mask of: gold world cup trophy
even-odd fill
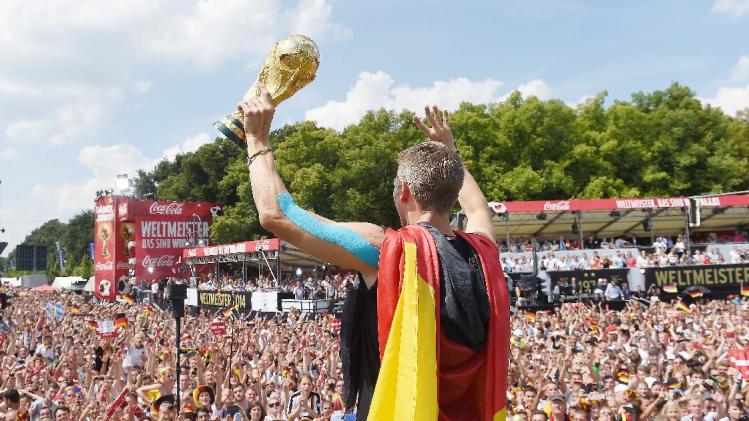
[[[313,40],[303,35],[292,35],[274,44],[258,76],[257,81],[262,83],[272,96],[274,106],[291,96],[314,80],[319,64],[319,51]],[[242,148],[246,147],[243,123],[243,116],[239,110],[215,123],[216,128],[227,138]],[[259,98],[259,90],[256,83],[250,87],[245,96],[253,95]]]

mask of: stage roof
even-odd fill
[[[585,238],[594,235],[598,237],[613,237],[625,235],[644,237],[651,235],[645,224],[649,219],[656,235],[670,235],[683,233],[687,222],[687,211],[689,204],[689,198],[677,197],[672,198],[618,199],[607,199],[548,201],[493,202],[489,205],[495,213],[493,221],[497,230],[498,238],[504,240],[508,230],[511,238],[527,238],[533,236],[541,238],[557,238],[562,235],[569,239],[576,238],[580,234],[573,234],[573,225],[579,219],[579,226]],[[749,195],[745,194],[730,195],[698,198],[701,215],[701,223],[699,227],[693,227],[690,231],[706,232],[733,229],[749,225]]]
[[[277,238],[260,240],[193,248],[183,249],[183,258],[186,264],[206,264],[218,262],[239,262],[244,261],[249,264],[275,267],[275,259],[280,251],[282,270],[295,270],[298,266],[305,270],[326,264],[325,263],[302,251],[293,245],[282,241]]]

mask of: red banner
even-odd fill
[[[255,252],[260,251],[276,251],[280,249],[280,242],[277,237],[272,239],[260,240],[213,246],[193,248],[183,250],[183,258],[195,257],[214,256]]]
[[[733,363],[734,367],[741,373],[742,379],[749,380],[749,348],[745,349],[736,349],[728,351],[729,360]]]
[[[493,202],[489,204],[496,213],[531,213],[577,211],[594,211],[638,209],[685,208],[689,206],[689,199],[685,197],[677,197],[675,198],[616,199],[567,200],[537,201]],[[749,195],[727,195],[723,196],[706,197],[698,199],[700,207],[710,208],[715,207],[749,206]]]
[[[179,272],[184,248],[202,241],[207,243],[209,238],[209,228],[214,216],[221,210],[220,206],[206,202],[178,202],[137,200],[122,196],[107,196],[97,200],[95,215],[95,251],[96,295],[101,299],[114,300],[117,294],[125,287],[131,276],[135,276],[138,281],[145,280],[149,282],[171,276],[181,276]]]
[[[116,235],[115,230],[115,196],[106,196],[97,200],[95,210],[95,231],[94,235],[95,253],[95,285],[94,292],[97,297],[108,300],[114,300],[116,295],[115,262],[115,239]]]

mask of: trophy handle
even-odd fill
[[[246,149],[245,134],[242,119],[242,114],[238,111],[235,112],[214,123],[214,125],[226,138],[234,143],[242,149]]]

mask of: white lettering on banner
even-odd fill
[[[127,214],[128,212],[128,205],[126,201],[125,203],[121,203],[118,207],[118,212],[121,214]]]
[[[150,207],[149,211],[151,214],[170,215],[181,215],[183,211],[183,205],[179,203],[174,203],[162,204],[158,202],[154,202]]]
[[[570,210],[570,201],[563,201],[553,202],[547,201],[544,205],[544,210],[547,211],[566,211]]]
[[[142,261],[142,267],[150,267],[148,266],[156,267],[168,267],[174,265],[175,257],[174,255],[164,255],[156,257],[151,257],[150,255],[146,255]]]
[[[698,201],[699,206],[721,206],[720,197],[709,197],[705,198],[699,198]]]
[[[95,265],[95,271],[110,271],[113,269],[114,265],[112,261],[108,261],[110,262],[103,262],[105,263],[97,262]]]
[[[680,207],[685,207],[688,202],[681,198],[671,198],[667,199],[656,199],[657,207],[661,208]]]
[[[657,208],[656,202],[652,199],[628,199],[626,200],[617,200],[616,203],[617,208],[621,209],[640,208]]]
[[[197,239],[208,239],[208,222],[174,221],[141,221],[141,238],[174,238],[187,239],[195,232]]]
[[[131,266],[125,261],[118,261],[116,265],[116,269],[119,270],[125,270],[131,268]]]
[[[113,205],[109,204],[111,205],[106,205],[96,206],[95,211],[96,214],[100,214],[113,213]]]
[[[270,248],[270,241],[268,240],[261,240],[256,243],[256,247],[255,250],[258,251],[265,250],[269,250]]]

